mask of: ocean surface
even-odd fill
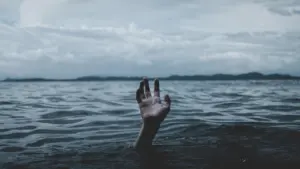
[[[157,169],[249,169],[300,168],[300,81],[202,81],[198,82],[188,81],[161,81],[161,95],[169,94],[172,100],[172,105],[170,113],[161,126],[151,149],[139,152],[132,147],[141,126],[141,119],[135,99],[135,92],[140,82],[120,82],[70,82],[0,83],[0,168],[7,169],[15,168],[20,169],[48,169],[52,168],[77,169],[99,168],[108,169],[140,169],[144,168]]]

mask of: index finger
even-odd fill
[[[151,97],[151,93],[148,79],[146,78],[148,77],[144,77],[143,79],[145,90],[145,94],[146,98],[147,98]]]

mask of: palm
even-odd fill
[[[154,86],[154,94],[152,95],[150,91],[149,85],[147,79],[143,79],[145,80],[141,82],[139,89],[137,90],[136,97],[139,107],[141,115],[143,119],[143,120],[147,120],[148,118],[152,118],[160,120],[163,120],[166,116],[170,110],[170,107],[171,101],[168,95],[165,95],[164,99],[164,103],[161,103],[160,99],[159,90],[159,86]],[[158,80],[154,81],[159,85]]]

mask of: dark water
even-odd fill
[[[47,168],[85,168],[128,169],[142,168],[187,169],[206,168],[217,169],[226,168],[235,169],[300,168],[300,81],[271,81],[177,82],[161,82],[162,94],[169,93],[173,101],[172,110],[160,129],[152,149],[141,152],[137,152],[131,147],[139,131],[141,121],[135,100],[135,92],[138,82],[79,82],[69,83],[65,82],[57,83],[0,83],[0,168],[32,168],[36,169]]]

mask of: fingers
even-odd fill
[[[144,86],[144,82],[142,81],[140,81],[139,89],[140,93],[140,97],[141,99],[145,99]]]
[[[171,104],[171,100],[169,96],[170,95],[165,95],[164,98],[165,105],[164,103],[165,110],[166,108],[169,112],[170,110]]]
[[[141,103],[142,101],[143,98],[144,100],[144,85],[143,81],[141,81],[139,87],[136,91],[136,99],[137,103]]]
[[[156,79],[154,81],[154,96],[160,97],[160,90],[159,85],[159,81],[160,80]]]
[[[151,93],[148,79],[146,77],[144,78],[143,79],[143,80],[145,88],[145,94],[146,98],[151,97]]]
[[[151,97],[151,93],[149,85],[149,82],[147,78],[143,78],[142,82],[141,80],[139,86],[139,87],[136,92],[136,100],[139,104],[143,102],[145,102],[145,104],[149,102],[149,105],[151,100],[148,100],[151,98],[148,97]],[[160,88],[159,81],[160,80],[156,79],[154,81],[154,96],[158,97],[157,99],[159,100],[158,103],[162,103],[161,102],[159,98],[160,98]],[[166,103],[166,107],[170,107],[171,101],[170,97],[167,95],[164,96],[164,100]],[[149,99],[145,99],[148,98],[149,98]]]
[[[157,113],[157,118],[161,121],[163,121],[166,117],[170,111],[171,109],[170,110],[171,104],[171,100],[169,96],[170,95],[165,95],[164,98],[164,102],[165,102],[161,108],[158,114]]]
[[[138,104],[142,102],[140,90],[138,88],[136,91],[136,100]]]
[[[171,100],[169,96],[170,95],[165,95],[164,98],[164,100],[166,103],[167,104],[170,106],[171,104]]]

